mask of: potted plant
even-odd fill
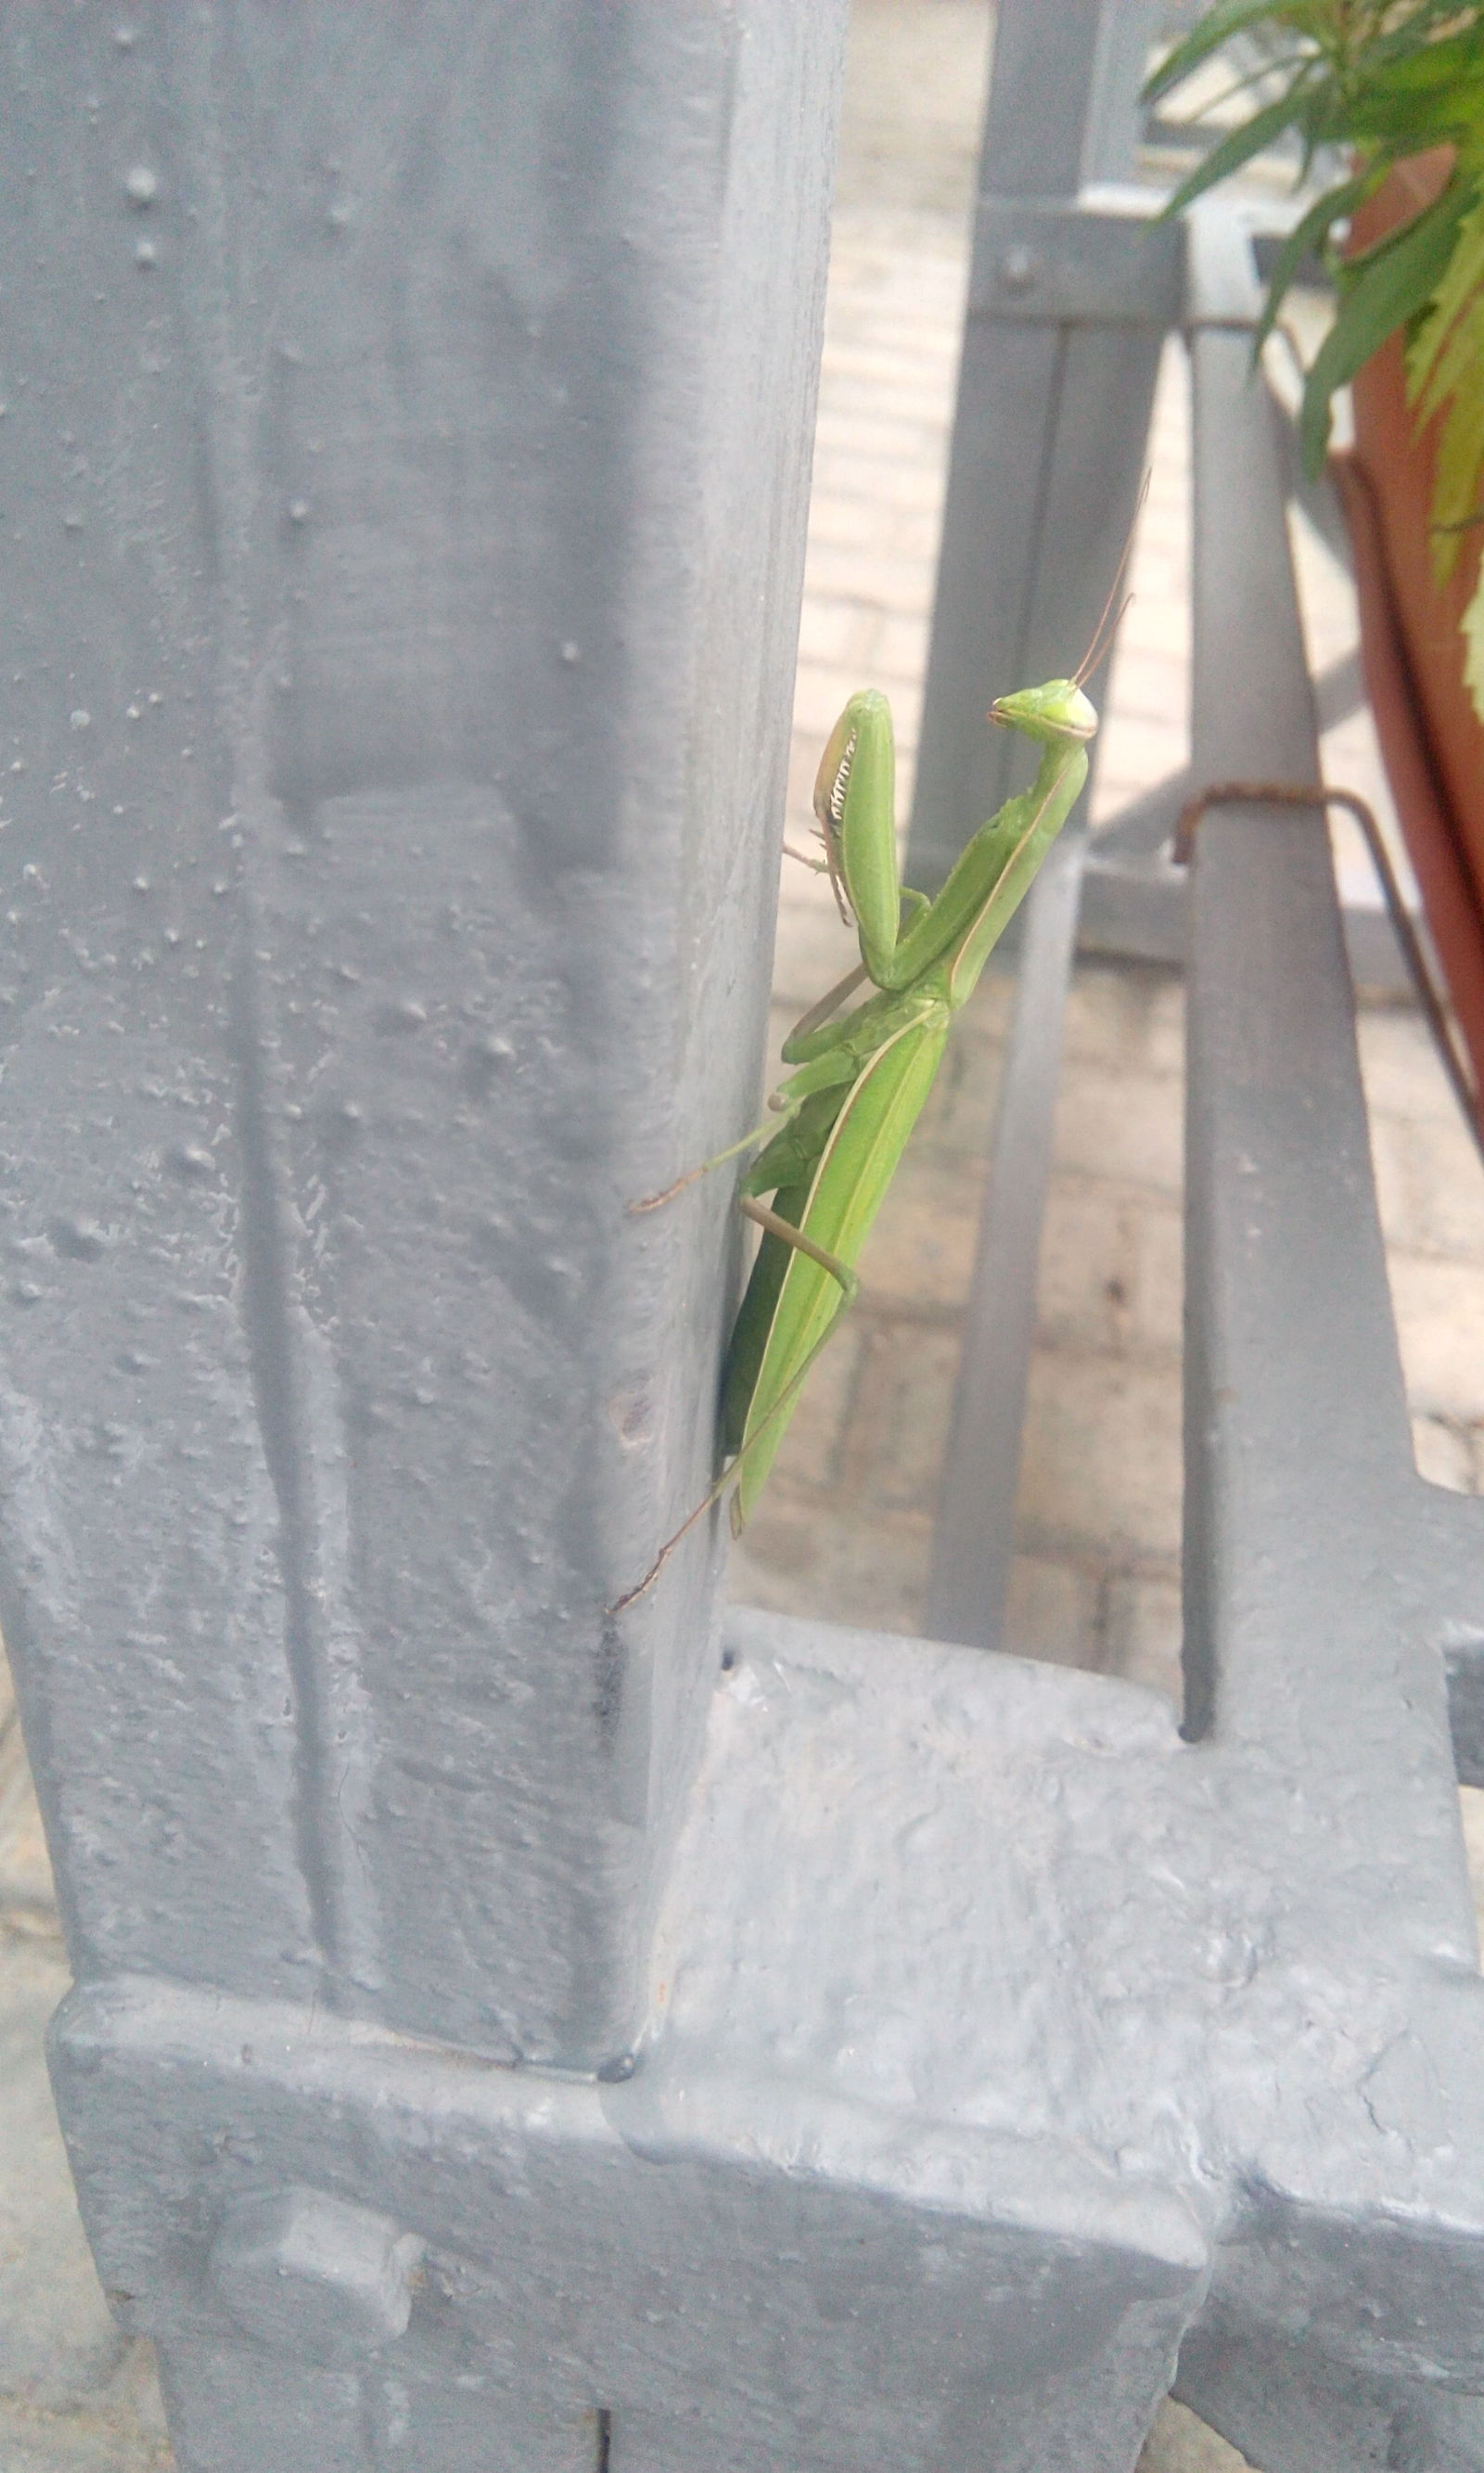
[[[1325,462],[1335,390],[1353,385],[1355,450],[1334,464],[1354,543],[1368,683],[1389,772],[1427,914],[1473,1063],[1475,1086],[1484,1087],[1484,0],[1220,0],[1168,54],[1144,90],[1155,101],[1223,54],[1234,68],[1231,95],[1251,103],[1169,201],[1172,213],[1291,132],[1299,140],[1301,180],[1332,150],[1339,172],[1296,223],[1274,262],[1257,344],[1270,332],[1306,256],[1317,252],[1336,283],[1336,319],[1305,375],[1299,433],[1310,473]]]

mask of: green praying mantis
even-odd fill
[[[750,1150],[758,1153],[740,1180],[738,1208],[764,1232],[728,1346],[722,1391],[721,1444],[727,1469],[638,1581],[610,1611],[618,1613],[649,1590],[683,1535],[728,1491],[734,1535],[744,1528],[769,1474],[808,1373],[860,1290],[855,1263],[938,1071],[953,1019],[971,995],[992,950],[1022,899],[1083,787],[1099,717],[1082,688],[1092,654],[1076,676],[997,698],[989,718],[1026,735],[1042,749],[1036,779],[974,833],[935,900],[901,885],[896,845],[894,740],[888,700],[875,689],[852,695],[826,744],[813,802],[827,872],[844,914],[854,919],[862,961],[796,1023],[781,1051],[792,1071],[768,1099],[769,1116],[737,1142],[630,1209],[642,1213],[661,1207],[705,1174]],[[842,1016],[839,1010],[868,979],[874,993]]]

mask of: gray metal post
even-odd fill
[[[1126,178],[1132,167],[1139,32],[1154,22],[1149,0],[1073,0],[1050,10],[1033,0],[1006,0],[998,12],[980,172],[980,188],[917,776],[908,875],[926,887],[940,882],[971,831],[1008,792],[1020,752],[984,719],[992,694],[1072,668],[1086,646],[1110,582],[1138,487],[1160,339],[1179,314],[1180,233],[1135,211],[1078,210],[1083,181]]]
[[[721,1190],[642,1230],[624,1206],[739,1129],[754,1107],[802,540],[841,8],[432,0],[408,8],[224,4],[78,17],[11,9],[2,23],[7,686],[4,1236],[8,1277],[0,1457],[2,1606],[77,1969],[362,2022],[507,2061],[622,2068],[645,2003],[644,1956],[715,1665],[711,1550],[699,1531],[664,1591],[619,1630],[603,1614],[706,1483],[730,1232]],[[227,2463],[248,2438],[203,2419],[178,2366],[183,2462]]]
[[[1331,887],[1302,822],[1210,818],[1199,855],[1190,1356],[1197,1741],[1153,1693],[975,1650],[742,1615],[712,1634],[701,1545],[619,1625],[601,1620],[706,1460],[725,1198],[641,1226],[624,1202],[741,1120],[761,1001],[754,928],[770,856],[757,773],[798,576],[802,419],[817,331],[823,137],[839,22],[788,5],[296,12],[241,3],[117,30],[15,12],[4,31],[12,300],[16,698],[5,1187],[12,1288],[0,1439],[0,1563],[82,1981],[54,2027],[54,2079],[99,2269],[125,2321],[159,2341],[181,2473],[1127,2473],[1170,2377],[1274,2473],[1484,2463],[1484,2013],[1448,1756],[1473,1721],[1484,1514],[1435,1499],[1407,1467]],[[1267,468],[1241,337],[1202,336],[1202,493]],[[1204,657],[1223,660],[1229,590],[1291,633],[1277,495],[1205,575]],[[1257,665],[1240,739],[1204,720],[1203,753],[1245,774],[1306,756],[1303,678]],[[1251,299],[1198,252],[1196,320],[1246,319]]]
[[[1153,12],[1086,0],[1056,12],[1015,4],[1000,11],[983,152],[982,180],[927,682],[909,865],[913,882],[940,882],[970,831],[1024,775],[1025,754],[985,722],[993,692],[1072,670],[1091,640],[1137,503],[1161,348],[1181,303],[1183,232],[1152,222],[1130,194],[1118,213],[1077,204],[1081,182],[1132,169],[1137,89]],[[1085,848],[1085,805],[1067,828],[1027,903],[1005,1099],[998,1114],[925,1616],[935,1637],[1002,1645],[1015,1498],[1064,999],[1075,946]]]
[[[1188,1007],[1186,1402],[1185,1576],[1187,1733],[1279,1763],[1294,1784],[1288,1837],[1295,1915],[1303,1910],[1300,1846],[1313,1833],[1351,1857],[1325,1885],[1331,1961],[1350,1935],[1368,1956],[1373,2004],[1401,1995],[1409,2013],[1371,2061],[1362,2083],[1381,2148],[1293,2156],[1253,2188],[1242,2231],[1182,2363],[1182,2394],[1273,2473],[1344,2473],[1355,2463],[1484,2464],[1484,2418],[1433,2403],[1437,2386],[1476,2386],[1484,2365],[1443,2367],[1452,2347],[1472,2352],[1480,2319],[1484,2180],[1476,1953],[1459,1885],[1442,1646],[1484,1586],[1480,1505],[1449,1502],[1442,1523],[1415,1472],[1375,1196],[1347,967],[1323,814],[1258,804],[1214,809],[1201,822],[1193,868]],[[1264,393],[1251,384],[1248,332],[1259,307],[1249,246],[1235,219],[1209,209],[1193,220],[1191,313],[1195,506],[1193,767],[1197,779],[1316,780],[1318,736],[1283,526],[1280,436]],[[1412,2191],[1384,2190],[1388,2132]],[[1408,2289],[1418,2304],[1416,2353],[1400,2333]],[[1447,2112],[1457,2156],[1446,2166],[1433,2136]],[[1408,2070],[1425,2048],[1427,2094]]]
[[[711,1446],[707,1376],[724,1303],[723,1194],[641,1234],[623,1206],[738,1127],[752,1109],[804,502],[837,12],[451,6],[404,11],[228,6],[91,29],[18,12],[5,46],[10,629],[5,1236],[12,1269],[3,1422],[5,1609],[78,1964],[302,1998],[506,2056],[600,2063],[633,2031],[651,1885],[694,1753],[697,1692],[709,1668],[706,1548],[620,1640],[602,1615],[705,1481]]]

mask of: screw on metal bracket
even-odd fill
[[[229,2206],[212,2245],[207,2269],[223,2303],[241,2326],[260,2341],[329,2365],[352,2361],[395,2340],[407,2329],[416,2269],[425,2246],[419,2236],[402,2233],[389,2218],[301,2185],[238,2199]]]

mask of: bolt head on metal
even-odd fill
[[[238,2324],[264,2342],[328,2365],[352,2361],[402,2336],[410,2316],[414,2273],[424,2245],[380,2214],[302,2186],[236,2199],[228,2209],[209,2252],[208,2272],[220,2297]]]
[[[1032,250],[1020,243],[1007,249],[1001,257],[999,270],[1001,280],[1007,290],[1017,293],[1024,293],[1034,285],[1038,272],[1036,256]]]

